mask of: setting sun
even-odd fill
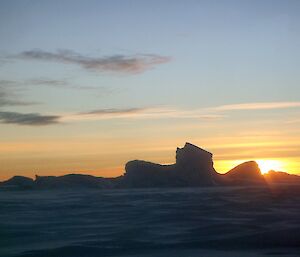
[[[256,160],[256,161],[258,164],[262,174],[268,173],[268,171],[273,170],[277,171],[281,171],[283,170],[283,166],[282,162],[281,162],[277,160]]]

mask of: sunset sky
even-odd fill
[[[140,159],[163,163],[174,163],[176,146],[182,147],[187,140],[213,153],[216,170],[222,173],[243,161],[254,160],[277,163],[275,168],[292,173],[300,174],[300,1],[277,0],[177,1],[123,1],[77,1],[1,0],[0,8],[0,181],[15,175],[59,175],[73,172],[107,177],[122,175],[127,160]]]

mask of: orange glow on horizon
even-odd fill
[[[173,141],[169,138],[164,138],[159,141],[152,139],[140,139],[132,140],[120,138],[114,139],[109,137],[105,138],[89,136],[88,137],[70,138],[63,140],[38,139],[33,141],[27,140],[11,142],[1,142],[0,147],[0,181],[6,180],[15,175],[19,175],[33,177],[37,174],[42,176],[45,175],[53,175],[57,176],[69,173],[77,173],[90,174],[95,176],[112,177],[120,176],[124,173],[125,165],[128,161],[136,159],[144,160],[163,164],[174,163],[176,146],[182,146],[185,141],[191,142],[213,153],[214,165],[216,171],[223,174],[240,164],[247,161],[256,160],[262,172],[265,173],[271,170],[287,172],[291,174],[299,174],[300,159],[296,151],[295,145],[300,143],[296,140],[292,145],[289,141],[285,149],[281,152],[273,151],[273,146],[280,141],[275,140],[270,143],[266,142],[254,142],[248,145],[242,139],[222,138],[217,139],[223,143],[218,145],[215,138],[208,138],[200,140],[191,138],[186,140],[181,138]],[[234,143],[229,144],[229,139]]]

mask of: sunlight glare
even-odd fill
[[[256,160],[256,161],[258,164],[262,174],[265,174],[269,172],[267,171],[273,170],[277,171],[281,171],[283,170],[283,166],[282,162],[281,162],[277,160]]]

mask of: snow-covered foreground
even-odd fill
[[[142,257],[157,256],[225,256],[299,256],[300,248],[300,186],[282,186],[275,188],[245,187],[234,187],[173,189],[87,190],[80,191],[75,189],[66,191],[56,190],[0,191],[0,256],[11,257],[34,257],[49,256],[53,257],[134,256]]]

